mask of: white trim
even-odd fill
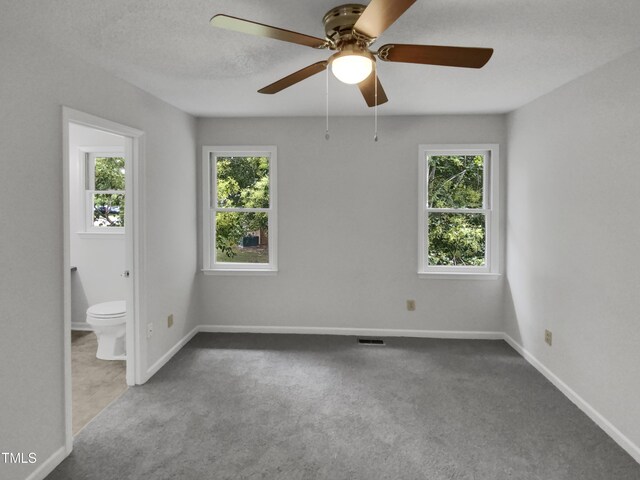
[[[126,223],[132,226],[125,235],[127,263],[126,267],[131,273],[131,284],[127,291],[127,302],[128,316],[126,333],[128,357],[126,365],[126,380],[128,385],[143,383],[143,359],[146,359],[146,345],[142,340],[141,328],[144,312],[144,262],[142,248],[145,233],[143,213],[144,185],[144,132],[140,130],[123,125],[63,106],[62,105],[63,157],[63,256],[64,376],[64,401],[65,449],[69,454],[73,447],[72,418],[71,353],[71,281],[70,258],[70,202],[69,165],[71,152],[69,150],[69,124],[81,125],[124,137],[127,179],[126,186],[127,197],[130,204],[126,211],[127,219]]]
[[[72,123],[74,123],[97,129],[117,135],[121,136],[136,137],[140,137],[144,135],[143,131],[105,119],[80,111],[64,106],[63,107],[63,114],[69,119],[73,118]],[[114,147],[107,147],[111,150],[114,150]]]
[[[457,213],[472,214],[476,213],[481,214],[487,214],[491,212],[491,209],[477,208],[467,208],[463,209],[447,208],[428,208],[428,211],[434,213]]]
[[[232,276],[236,275],[247,276],[274,276],[278,274],[278,270],[274,269],[243,269],[245,270],[238,269],[234,270],[228,269],[202,269],[201,272],[206,276],[223,276],[228,275]]]
[[[504,340],[530,364],[535,368],[553,384],[557,388],[573,403],[581,410],[621,447],[640,464],[640,447],[633,442],[591,405],[533,355],[506,333],[504,333]]]
[[[269,213],[271,209],[267,208],[252,208],[230,207],[226,207],[224,208],[220,208],[216,210],[221,211],[233,213],[234,212],[241,213]]]
[[[205,145],[202,149],[202,170],[201,174],[202,178],[202,218],[201,216],[202,234],[203,268],[209,269],[211,264],[211,221],[208,217],[211,211],[211,197],[210,192],[211,187],[210,154],[208,149]]]
[[[327,335],[360,336],[405,337],[450,339],[470,339],[503,340],[503,332],[461,331],[431,330],[378,329],[372,328],[326,327],[273,326],[229,325],[200,325],[197,331],[207,333],[263,333],[286,334],[312,334]]]
[[[146,171],[145,138],[144,133],[141,137],[133,137],[134,166],[131,170],[132,178],[131,184],[135,187],[132,194],[128,191],[128,198],[136,214],[133,222],[133,241],[131,247],[134,253],[134,273],[133,278],[134,302],[133,335],[129,347],[135,347],[135,370],[133,374],[135,385],[144,383],[144,374],[148,360],[148,352],[146,334],[147,305],[146,280],[146,252],[147,238],[146,219],[144,212],[146,193]]]
[[[146,377],[143,383],[145,383],[156,373],[177,353],[200,331],[200,327],[196,326],[180,340],[168,351],[157,361],[148,369],[146,373]]]
[[[125,182],[127,177],[127,166],[131,167],[131,162],[127,157],[126,148],[121,148],[120,151],[116,150],[98,152],[93,150],[85,151],[84,168],[81,168],[83,174],[79,176],[82,183],[81,191],[84,195],[83,201],[84,207],[83,211],[84,227],[84,231],[88,233],[125,233],[125,227],[96,227],[93,223],[93,212],[94,210],[93,195],[121,195],[126,198],[126,183],[125,190],[96,190],[96,166],[95,162],[97,157],[124,157],[125,161]]]
[[[71,275],[70,246],[71,242],[70,225],[71,212],[70,207],[70,175],[69,118],[70,114],[64,106],[62,110],[63,152],[62,160],[63,180],[63,312],[64,386],[64,422],[65,444],[62,450],[68,455],[73,447],[72,412],[71,356]]]
[[[66,457],[70,454],[70,450],[68,452],[64,446],[54,452],[49,458],[39,465],[39,467],[28,476],[25,480],[44,480]]]
[[[84,153],[100,153],[123,154],[125,150],[124,147],[118,146],[109,146],[105,147],[101,146],[88,146],[82,145],[84,146],[77,146],[78,150]]]
[[[499,144],[420,144],[418,153],[419,165],[418,251],[418,272],[419,278],[435,278],[426,275],[435,274],[439,275],[446,274],[452,276],[441,276],[437,278],[453,278],[457,276],[464,276],[470,280],[469,274],[478,275],[477,279],[491,277],[479,277],[483,274],[496,275],[500,273],[500,208],[499,193],[500,189],[499,160]],[[426,158],[427,154],[450,155],[458,153],[489,155],[485,158],[483,179],[484,183],[483,194],[483,209],[427,209],[427,169]],[[485,216],[485,234],[488,242],[485,246],[485,266],[479,267],[468,266],[458,267],[436,266],[428,266],[426,256],[426,245],[428,236],[426,219],[427,211],[438,213],[456,213],[481,214]]]
[[[120,228],[117,230],[112,230],[104,231],[76,232],[79,238],[86,239],[121,239],[125,232],[124,228]]]
[[[501,278],[501,274],[495,273],[479,273],[457,272],[449,271],[451,272],[435,272],[432,271],[428,272],[419,272],[417,276],[421,279],[456,280],[497,280]]]
[[[242,274],[272,274],[278,270],[278,259],[277,178],[277,146],[273,145],[266,146],[202,146],[202,236],[203,265],[202,270],[207,275],[215,275],[214,271],[224,275],[233,275],[235,271],[242,272]],[[217,198],[217,185],[212,185],[213,174],[212,155],[224,154],[238,156],[264,156],[269,158],[269,196],[270,204],[268,209],[243,208],[225,208],[224,211],[241,212],[268,212],[269,242],[269,264],[257,264],[227,263],[217,264],[212,256],[212,237],[216,237],[212,233],[214,223],[213,218],[217,209],[212,203],[212,198]]]
[[[95,164],[89,160],[99,154],[115,156],[123,156],[125,153],[125,146],[97,146],[84,145],[76,147],[81,156],[78,160],[78,178],[77,187],[79,196],[77,200],[80,206],[78,213],[79,224],[82,225],[83,231],[77,232],[82,238],[98,238],[99,235],[124,234],[124,227],[114,227],[109,231],[104,231],[107,229],[94,229],[92,223],[91,215],[92,205],[88,205],[88,201],[87,190],[94,190],[95,182]],[[82,237],[82,235],[87,235],[86,237]]]
[[[125,161],[125,179],[132,176],[127,174],[127,166],[130,167],[132,162],[127,158],[126,147],[118,149],[117,147],[108,151],[84,150],[88,147],[82,147],[85,154],[84,165],[80,176],[82,183],[81,191],[84,195],[83,202],[84,206],[83,211],[83,220],[84,232],[89,233],[100,234],[125,233],[125,227],[97,227],[93,225],[93,215],[94,207],[93,196],[103,194],[112,194],[124,196],[126,201],[126,183],[124,190],[96,190],[95,185],[95,162],[97,157],[124,157]]]

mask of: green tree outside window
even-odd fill
[[[485,215],[480,213],[444,213],[428,212],[428,264],[438,266],[485,266],[486,236]],[[445,209],[482,209],[484,202],[483,196],[484,188],[484,155],[441,155],[443,156],[428,156],[428,208]]]

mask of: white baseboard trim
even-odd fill
[[[227,325],[201,325],[197,326],[181,339],[164,355],[148,369],[142,383],[145,383],[156,373],[185,345],[199,332],[208,333],[266,333],[289,334],[309,334],[355,336],[411,337],[427,338],[462,339],[502,340],[505,335],[501,332],[457,331],[404,330],[398,329],[379,329],[315,327],[273,326]]]
[[[80,331],[93,331],[92,327],[87,323],[85,322],[72,322],[71,325],[71,330]]]
[[[56,451],[46,460],[33,472],[25,480],[44,480],[69,454],[64,446]]]
[[[198,331],[208,333],[264,333],[287,334],[307,334],[328,335],[361,336],[405,337],[456,339],[469,339],[500,340],[504,339],[504,334],[500,332],[462,331],[427,330],[383,329],[357,328],[327,327],[270,326],[232,325],[200,325]]]
[[[620,446],[636,460],[640,464],[640,447],[633,442],[620,431],[591,405],[544,365],[534,356],[512,338],[508,334],[504,333],[503,339],[515,350],[555,386],[570,400],[592,420]]]
[[[145,383],[156,373],[177,353],[181,350],[183,346],[187,344],[199,331],[199,326],[196,326],[180,340],[167,352],[148,369],[143,383]]]

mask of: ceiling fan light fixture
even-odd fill
[[[374,60],[372,55],[363,50],[358,50],[351,48],[346,48],[331,57],[331,68],[335,77],[342,82],[348,84],[357,84],[368,78],[374,68],[373,64]]]
[[[367,57],[359,55],[346,55],[334,59],[331,65],[332,67],[332,72],[337,79],[346,84],[356,84],[361,82],[367,78],[371,73],[373,69],[373,62]]]

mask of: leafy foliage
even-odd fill
[[[268,208],[270,203],[269,196],[269,159],[265,157],[217,157],[217,206],[224,208]],[[268,228],[268,214],[263,212],[217,212],[216,217],[216,249],[230,259],[237,255],[237,247],[245,236],[250,232],[257,231],[266,232]]]
[[[268,227],[268,218],[266,213],[245,212],[216,212],[216,247],[218,251],[224,254],[227,258],[232,259],[237,255],[237,247],[248,233],[261,229],[266,231]]]
[[[481,266],[485,264],[485,215],[478,213],[438,213],[430,212],[428,220],[429,226],[429,236],[428,259],[429,265],[468,266]],[[484,156],[448,156],[429,156],[428,161],[428,207],[433,208],[462,209],[476,209],[483,208]]]
[[[429,213],[429,253],[428,257],[430,265],[465,266],[483,266],[485,262],[485,223],[483,214],[462,214],[440,213]]]
[[[120,227],[124,226],[125,211],[125,198],[124,194],[118,193],[95,193],[93,199],[93,206],[94,204],[93,217],[94,225],[98,226],[113,227]],[[125,187],[125,159],[121,157],[97,157],[95,160],[95,191],[117,190],[124,191]]]
[[[428,181],[429,191],[429,208],[483,208],[483,176],[484,156],[429,156],[429,177]]]

